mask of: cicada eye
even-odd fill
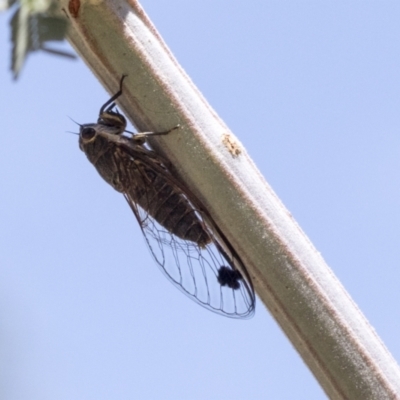
[[[88,141],[89,141],[94,138],[96,134],[96,130],[94,128],[90,127],[85,127],[81,129],[80,135],[83,140]]]

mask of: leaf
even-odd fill
[[[0,0],[0,12],[3,11],[4,11],[12,7],[17,1],[18,0]]]
[[[68,27],[68,23],[67,18],[50,16],[45,12],[39,12],[36,10],[47,10],[51,4],[46,0],[42,2],[36,2],[22,1],[20,6],[13,15],[10,22],[11,28],[12,47],[11,68],[13,72],[14,79],[17,79],[28,54],[35,51],[42,50],[49,53],[70,58],[75,58],[74,54],[61,50],[48,48],[45,43],[51,41],[61,41],[65,39]]]
[[[12,55],[11,68],[14,74],[14,79],[16,79],[21,69],[29,49],[29,14],[26,9],[21,7],[16,10],[10,22],[12,32],[11,36],[12,42]]]
[[[34,17],[31,17],[32,23],[31,27],[32,34],[38,34],[38,39],[41,44],[46,41],[60,41],[64,40],[67,32],[68,24],[66,18],[60,17],[50,17],[43,14],[38,14]],[[34,18],[38,19],[33,23]],[[37,31],[33,31],[37,29]]]

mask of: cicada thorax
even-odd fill
[[[184,240],[188,240],[197,244],[202,247],[208,244],[211,240],[203,224],[198,217],[193,207],[184,194],[168,180],[167,175],[159,173],[160,168],[164,169],[163,165],[155,158],[151,157],[152,152],[142,146],[133,144],[131,148],[133,152],[136,146],[139,153],[148,155],[146,162],[136,158],[121,149],[118,145],[104,138],[99,134],[91,141],[80,146],[102,177],[119,192],[125,193],[129,196],[147,213],[169,232]]]

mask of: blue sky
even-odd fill
[[[95,121],[100,106],[109,97],[82,61],[70,61],[40,53],[30,56],[18,82],[13,82],[9,70],[10,54],[8,15],[0,15],[0,65],[2,138],[0,148],[0,396],[9,399],[107,399],[114,398],[161,399],[323,399],[322,390],[260,301],[253,319],[239,322],[211,314],[186,298],[165,279],[153,262],[135,220],[123,197],[104,183],[79,149],[76,136],[65,132],[78,130],[68,117],[83,123]],[[400,361],[400,212],[400,25],[400,4],[393,2],[254,1],[250,6],[243,2],[182,1],[154,2],[147,0],[141,3],[187,73],[243,144],[267,180],[360,307],[395,358]]]

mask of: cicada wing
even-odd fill
[[[205,308],[217,313],[233,318],[248,318],[254,314],[255,302],[255,297],[253,289],[234,266],[234,259],[225,252],[218,243],[214,242],[215,237],[210,233],[213,240],[203,248],[194,242],[181,239],[163,227],[134,201],[129,195],[124,194],[126,199],[137,219],[141,228],[150,251],[157,264],[169,280],[185,294]]]

